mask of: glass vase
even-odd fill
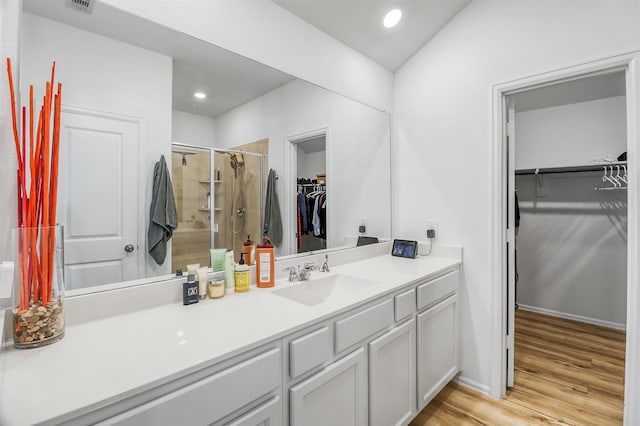
[[[13,318],[13,339],[15,348],[32,348],[47,345],[59,340],[64,336],[65,328],[63,301],[64,303],[64,242],[62,226],[44,226],[40,227],[22,227],[13,229],[13,236],[15,259],[14,267]]]

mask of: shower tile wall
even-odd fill
[[[210,190],[210,155],[208,151],[192,151],[196,154],[186,156],[187,165],[183,165],[183,155],[172,151],[172,181],[176,203],[179,224],[172,237],[172,269],[186,269],[186,264],[198,263],[202,266],[209,266],[210,262],[209,250],[210,246],[210,213],[207,194]]]

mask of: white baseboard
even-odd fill
[[[462,373],[461,373],[453,379],[457,383],[480,393],[490,396],[489,386],[479,383],[467,377]]]
[[[555,311],[548,309],[525,305],[519,304],[518,309],[544,314],[551,316],[562,318],[605,327],[619,330],[626,331],[626,324],[621,324],[603,320],[577,315]]]

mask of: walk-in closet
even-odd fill
[[[515,108],[514,132],[516,209],[516,304],[515,389],[528,380],[539,380],[565,390],[610,406],[612,417],[622,419],[624,384],[624,335],[626,327],[627,263],[627,187],[628,181],[626,104],[624,71],[611,71],[510,95],[509,100]],[[593,341],[586,349],[573,348],[570,340]],[[551,373],[538,373],[539,362],[552,362]],[[559,342],[568,343],[559,353],[544,351]]]
[[[296,143],[297,158],[296,205],[297,216],[295,233],[297,253],[319,250],[327,248],[327,224],[326,157],[326,137],[325,134]]]

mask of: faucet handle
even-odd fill
[[[317,265],[314,263],[310,262],[304,264],[304,269],[308,271],[314,270],[318,270],[319,269]]]
[[[328,263],[328,254],[325,253],[325,261],[322,266],[321,271],[322,272],[330,272],[329,266]]]
[[[297,280],[299,277],[299,273],[300,267],[298,264],[296,268],[296,266],[291,266],[287,267],[282,270],[284,272],[289,272],[289,282],[293,282]]]

